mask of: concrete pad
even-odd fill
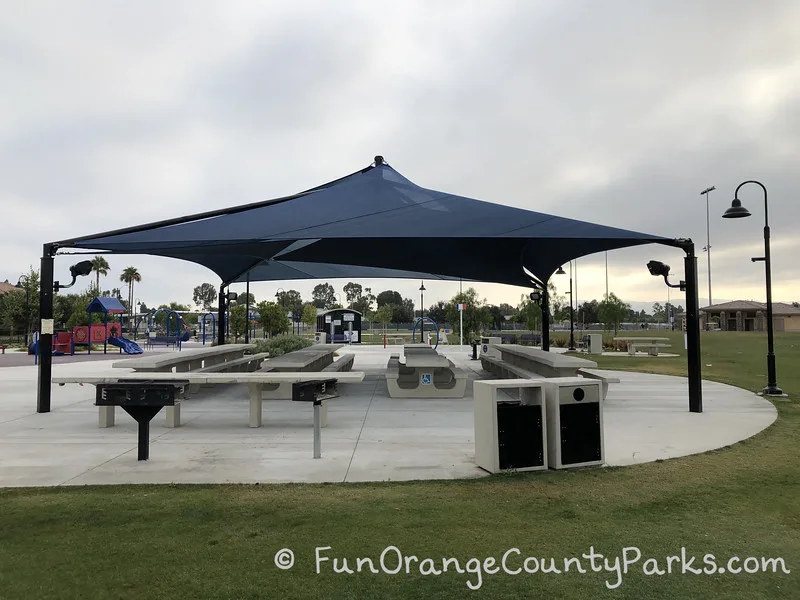
[[[150,461],[136,461],[137,425],[131,417],[119,409],[115,427],[98,428],[93,385],[53,386],[52,413],[36,414],[36,367],[30,366],[0,368],[0,486],[69,485],[134,483],[325,482],[471,478],[487,474],[474,465],[473,381],[492,378],[471,355],[470,346],[439,346],[439,350],[469,375],[464,399],[389,399],[384,374],[389,355],[398,352],[399,347],[349,346],[339,352],[355,354],[354,369],[367,373],[363,382],[338,385],[340,397],[329,400],[329,424],[321,433],[322,459],[313,459],[313,410],[309,404],[284,400],[264,400],[262,428],[248,428],[249,398],[246,385],[221,385],[202,390],[181,404],[181,428],[167,428],[163,410],[150,423]],[[621,382],[610,386],[604,409],[607,465],[622,466],[693,454],[729,445],[758,433],[776,420],[778,414],[771,403],[755,394],[723,384],[703,382],[704,414],[689,413],[687,379],[638,373],[608,371]],[[54,365],[54,376],[120,375],[125,369],[112,369],[110,361],[79,361]]]

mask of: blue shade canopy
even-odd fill
[[[142,253],[183,259],[203,265],[217,273],[224,283],[244,281],[248,273],[250,281],[303,279],[408,277],[470,280],[530,286],[532,278],[526,270],[540,281],[546,281],[559,265],[577,257],[613,249],[651,243],[678,246],[677,240],[520,209],[431,190],[416,185],[379,159],[374,165],[346,177],[293,196],[59,242],[58,247],[75,247],[131,254]]]

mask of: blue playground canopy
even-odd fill
[[[95,312],[107,314],[108,313],[122,313],[127,312],[125,308],[117,298],[109,297],[96,297],[88,306],[86,310],[87,313],[95,313]]]
[[[606,250],[651,243],[678,246],[677,240],[505,206],[419,187],[377,157],[374,165],[333,182],[292,196],[58,242],[59,248],[68,246],[131,254],[143,253],[194,261],[214,271],[224,283],[289,279],[351,277],[414,277],[474,280],[530,287],[532,281],[545,282],[560,265],[574,258]]]

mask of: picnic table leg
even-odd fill
[[[628,351],[629,355],[635,355],[635,348],[633,342],[628,342]]]
[[[250,408],[249,427],[261,427],[262,423],[262,401],[261,386],[257,383],[249,383],[248,386],[250,397]]]
[[[174,406],[166,406],[166,427],[171,428],[176,428],[181,426],[181,413],[180,409],[181,407],[180,402],[176,402]]]
[[[658,347],[654,346],[649,348],[649,354],[653,356],[658,356]]]
[[[99,406],[99,427],[102,428],[113,427],[115,424],[115,406]]]

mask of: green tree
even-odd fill
[[[110,268],[109,264],[103,256],[96,256],[91,260],[92,266],[92,271],[96,273],[96,282],[97,296],[101,295],[100,280],[100,276],[107,276]]]
[[[24,291],[17,290],[13,290],[1,295],[0,296],[0,323],[4,328],[8,328],[12,336],[18,331],[25,327],[25,310],[26,296]]]
[[[363,293],[351,303],[351,307],[366,316],[372,309],[373,304],[376,302],[376,296],[372,293],[371,288],[364,288]]]
[[[353,282],[348,282],[343,288],[349,308],[353,308],[354,303],[361,298],[363,292],[363,288],[360,284]]]
[[[439,325],[443,325],[446,321],[446,303],[440,299],[436,304],[432,305],[428,308],[426,312],[428,317],[429,317],[435,322]]]
[[[614,293],[610,293],[599,305],[598,316],[606,329],[613,329],[616,335],[620,324],[628,314],[630,306],[617,297]]]
[[[317,310],[312,303],[308,303],[304,305],[302,316],[302,321],[305,326],[309,328],[314,327],[312,328],[316,329],[317,317]]]
[[[142,279],[140,274],[136,268],[132,266],[128,266],[123,272],[120,277],[120,281],[128,284],[128,302],[127,306],[130,313],[132,310],[134,299],[133,292],[135,283],[141,282]],[[133,323],[129,318],[128,331],[132,331]]]
[[[377,295],[376,300],[377,307],[379,308],[387,304],[389,304],[397,306],[401,306],[403,302],[403,298],[399,292],[391,290],[388,290],[381,292]]]
[[[384,334],[385,334],[387,325],[392,320],[393,312],[393,306],[389,304],[385,304],[380,307],[373,313],[373,317],[374,321],[379,323],[383,325]]]
[[[263,301],[257,305],[257,310],[259,314],[259,322],[263,329],[270,335],[287,332],[291,326],[285,309],[275,302],[269,302]]]
[[[296,290],[289,290],[287,291],[279,292],[276,297],[276,302],[294,315],[302,314],[304,304],[300,292]]]
[[[483,302],[478,297],[477,291],[470,287],[465,291],[454,296],[447,305],[446,312],[447,321],[453,324],[455,331],[460,334],[461,321],[457,305],[465,303],[466,307],[463,313],[463,338],[466,343],[480,336],[480,333],[491,324],[491,315],[488,309]]]
[[[203,283],[193,289],[193,303],[204,308],[202,309],[208,311],[216,307],[218,299],[218,292],[215,286],[210,283]]]
[[[525,325],[526,329],[533,331],[538,330],[542,317],[542,311],[539,303],[532,301],[528,295],[522,295],[520,303],[517,309],[516,321]]]
[[[315,286],[312,291],[312,302],[316,308],[328,309],[333,308],[336,304],[335,289],[328,283],[323,283]]]
[[[234,336],[234,343],[238,342],[238,338],[244,334],[246,327],[246,306],[243,304],[237,304],[230,309],[229,334]]]

